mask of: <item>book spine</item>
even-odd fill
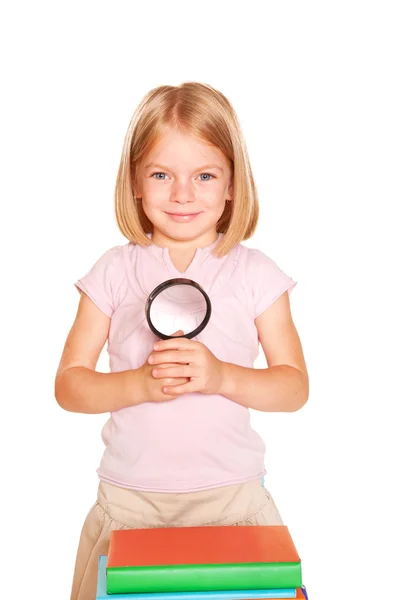
[[[298,588],[302,586],[301,563],[244,563],[246,564],[224,565],[188,565],[137,567],[107,567],[107,590],[108,594],[129,593],[159,593],[182,592],[224,591],[233,590],[264,589]]]

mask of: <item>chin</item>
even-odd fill
[[[204,232],[194,228],[184,227],[186,228],[182,228],[168,229],[170,228],[161,229],[162,233],[163,233],[172,239],[183,241],[188,241],[201,236]]]
[[[186,224],[175,224],[175,226],[165,225],[159,225],[155,224],[155,228],[159,230],[162,234],[172,239],[180,241],[189,241],[197,238],[207,233],[211,229],[213,228],[213,225],[204,227],[200,227],[193,224],[188,223]]]

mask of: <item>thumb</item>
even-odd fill
[[[182,330],[177,330],[179,331],[174,332],[176,333],[170,334],[174,337],[180,337],[184,335],[184,331]]]

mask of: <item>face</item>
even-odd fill
[[[233,188],[229,163],[220,150],[201,141],[190,135],[175,129],[170,129],[145,158],[139,167],[138,176],[134,190],[136,197],[141,199],[143,210],[154,227],[153,242],[159,245],[174,241],[196,242],[205,245],[211,244],[217,239],[216,225],[224,211],[227,201],[232,199]]]

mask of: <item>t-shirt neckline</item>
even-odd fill
[[[167,269],[177,277],[187,277],[197,266],[201,258],[212,253],[212,250],[218,245],[223,235],[220,231],[216,240],[211,245],[196,249],[195,253],[191,262],[185,271],[179,271],[174,265],[170,256],[168,247],[161,247],[152,243],[150,247],[157,256],[162,259]],[[146,236],[151,240],[152,238],[152,234],[147,232]]]

